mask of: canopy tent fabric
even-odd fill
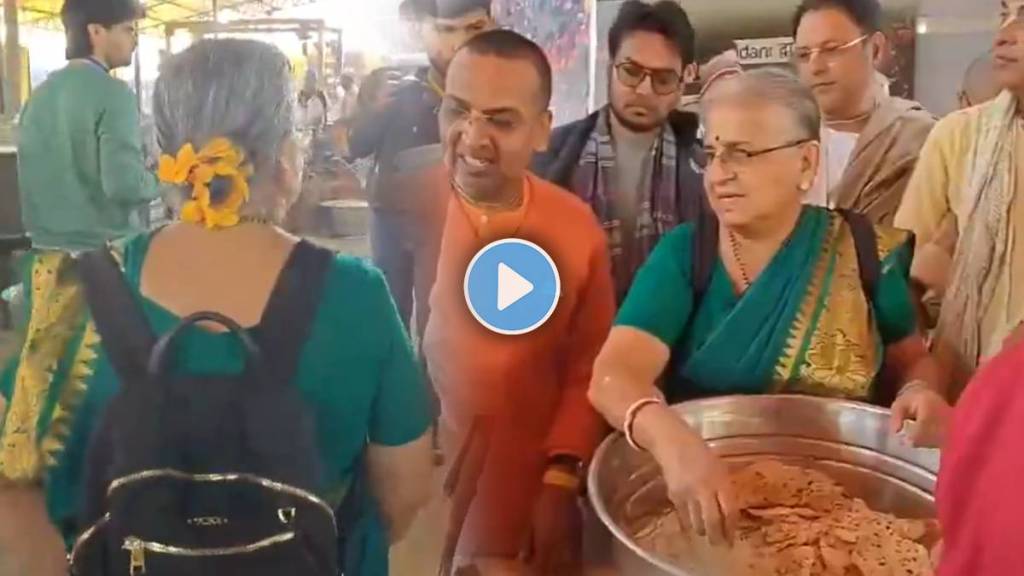
[[[259,17],[271,15],[280,10],[294,6],[309,3],[309,0],[142,0],[146,10],[146,17],[140,24],[141,31],[162,32],[163,26],[170,22],[205,20],[213,19],[215,3],[222,13],[228,12],[246,17]],[[18,0],[20,23],[25,26],[52,27],[60,27],[60,11],[64,0]]]

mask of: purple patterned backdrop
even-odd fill
[[[557,125],[583,116],[586,112],[589,89],[589,23],[593,0],[494,0],[494,14],[500,23],[527,35],[543,47],[552,63],[555,78],[553,104]]]

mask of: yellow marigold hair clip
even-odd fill
[[[191,199],[183,205],[180,216],[183,221],[205,225],[209,229],[233,227],[240,222],[239,211],[249,199],[250,193],[248,181],[253,172],[251,164],[247,163],[244,153],[227,138],[219,137],[211,140],[197,153],[191,143],[184,144],[175,157],[162,154],[159,164],[158,177],[164,183],[181,186],[188,184],[192,187]]]

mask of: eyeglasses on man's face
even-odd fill
[[[797,47],[793,53],[793,61],[799,65],[805,65],[810,63],[816,56],[828,63],[832,63],[837,61],[849,50],[865,42],[871,36],[867,34],[854,39],[843,44],[836,44],[813,48],[805,47]]]
[[[674,70],[666,69],[651,69],[630,60],[627,60],[615,65],[616,76],[621,84],[629,88],[634,89],[638,88],[647,78],[651,78],[651,86],[654,93],[663,96],[670,95],[678,91],[682,84],[682,75]]]

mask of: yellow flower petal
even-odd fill
[[[236,168],[243,162],[244,154],[237,148],[227,138],[218,138],[213,140],[203,148],[199,155],[199,161],[205,163],[221,163]]]
[[[207,224],[209,228],[224,228],[236,225],[240,220],[237,214],[233,212],[211,207],[206,212],[205,216]]]
[[[184,179],[179,180],[178,177],[177,163],[175,159],[167,155],[162,155],[159,161],[159,165],[157,174],[160,181],[169,184],[182,184]]]
[[[243,202],[248,202],[250,198],[250,194],[251,188],[248,181],[246,177],[242,176],[238,176],[237,179],[236,184],[243,198]]]
[[[216,174],[214,168],[208,164],[197,164],[191,173],[190,181],[194,184],[199,184],[208,185],[212,180]]]
[[[215,211],[212,207],[204,206],[203,209],[203,223],[207,229],[211,229],[215,227],[216,215]]]
[[[177,163],[182,166],[186,166],[190,167],[196,163],[197,159],[195,151],[191,143],[185,143],[179,151],[176,158]]]
[[[208,141],[197,154],[191,145],[184,145],[176,158],[161,159],[161,174],[193,184],[192,198],[182,209],[182,220],[201,223],[208,229],[232,227],[240,222],[239,210],[250,199],[250,188],[247,180],[253,173],[253,167],[245,162],[245,154],[227,138],[219,137]],[[215,177],[230,178],[230,189],[226,198],[217,205],[212,205],[210,185]]]
[[[207,185],[198,183],[193,186],[192,200],[204,208],[210,207],[211,202],[210,195],[210,191]]]
[[[231,213],[221,212],[218,217],[216,225],[223,228],[236,226],[240,221],[240,216],[236,213]]]
[[[199,152],[199,160],[202,161],[223,157],[233,153],[234,147],[229,139],[222,137],[218,137],[209,141]]]
[[[190,144],[185,144],[179,151],[174,161],[173,171],[171,175],[172,182],[179,184],[183,183],[188,180],[190,174],[197,162],[193,148]]]
[[[232,180],[230,192],[223,202],[216,208],[219,210],[225,210],[235,212],[239,211],[248,199],[249,190],[248,185],[245,180],[235,176]]]
[[[222,160],[213,165],[214,173],[220,176],[232,176],[240,172],[239,168]]]
[[[182,221],[193,223],[198,223],[204,221],[204,215],[201,207],[196,201],[187,201],[182,208],[180,216]]]

